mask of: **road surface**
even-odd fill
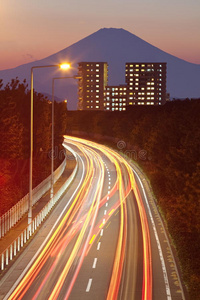
[[[62,200],[67,204],[44,243],[7,294],[3,299],[71,299],[112,300],[116,299],[139,300],[156,300],[185,299],[175,262],[161,221],[155,205],[149,199],[141,179],[133,168],[121,155],[106,147],[89,141],[66,136],[64,145],[76,152],[79,167],[78,178],[70,187],[73,192],[70,198],[67,192]]]

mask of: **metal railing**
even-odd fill
[[[28,205],[29,193],[26,195],[13,206],[3,215],[0,218],[0,238],[4,237],[7,232],[19,221],[28,210]],[[43,181],[37,186],[33,189],[33,205],[50,189],[51,185],[51,175],[50,175]],[[66,158],[65,158],[61,165],[54,171],[54,183],[59,179],[63,172],[65,168],[66,164]]]
[[[71,175],[70,176],[55,194],[54,196],[44,207],[32,221],[20,234],[0,255],[0,258],[1,270],[5,270],[4,269],[23,247],[24,245],[34,233],[41,224],[53,207],[73,180],[76,174],[78,169],[77,158],[76,159],[76,165]]]

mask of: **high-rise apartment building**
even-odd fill
[[[105,87],[107,86],[108,78],[108,64],[105,62],[80,62],[78,68],[78,75],[80,78],[78,84],[78,110],[104,110],[104,101]]]
[[[131,63],[126,63],[126,79],[127,89],[127,105],[161,105],[165,104],[166,100],[166,63],[151,63],[153,62],[145,63],[135,63],[129,62]]]
[[[119,85],[117,86],[106,86],[105,96],[104,101],[104,110],[115,111],[124,111],[126,110],[127,96],[127,86],[125,85]]]

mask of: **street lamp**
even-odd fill
[[[54,193],[54,160],[54,90],[55,80],[62,79],[70,79],[70,78],[74,79],[78,79],[82,78],[76,75],[75,76],[61,77],[56,77],[52,79],[52,143],[51,166],[51,186],[50,195],[50,199],[53,199]],[[67,101],[66,99],[65,101]]]
[[[28,224],[31,224],[32,220],[32,187],[33,169],[33,93],[33,70],[37,68],[41,68],[58,67],[62,69],[62,70],[66,70],[70,68],[70,64],[68,63],[62,63],[64,64],[49,65],[37,66],[33,66],[31,69],[31,107],[30,126],[30,161],[29,180],[29,194],[28,213]],[[29,228],[29,231],[31,231],[31,228]]]

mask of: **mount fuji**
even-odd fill
[[[34,89],[39,92],[51,94],[52,84],[52,78],[56,77],[73,76],[77,74],[77,69],[78,63],[84,61],[107,62],[109,67],[108,72],[108,85],[117,85],[125,83],[125,62],[167,62],[167,92],[169,92],[171,98],[200,98],[200,65],[187,62],[165,52],[143,40],[131,33],[123,29],[107,28],[103,28],[72,45],[54,54],[43,59],[19,66],[15,68],[0,71],[0,77],[5,84],[13,78],[18,77],[21,81],[26,77],[28,84],[30,81],[30,71],[32,66],[37,66],[57,64],[64,61],[71,62],[72,66],[71,70],[64,73],[53,68],[34,69]],[[63,82],[63,80],[57,80],[55,86],[55,95],[62,99],[68,99],[68,107],[71,111],[77,108],[77,82],[73,79],[67,79]]]

